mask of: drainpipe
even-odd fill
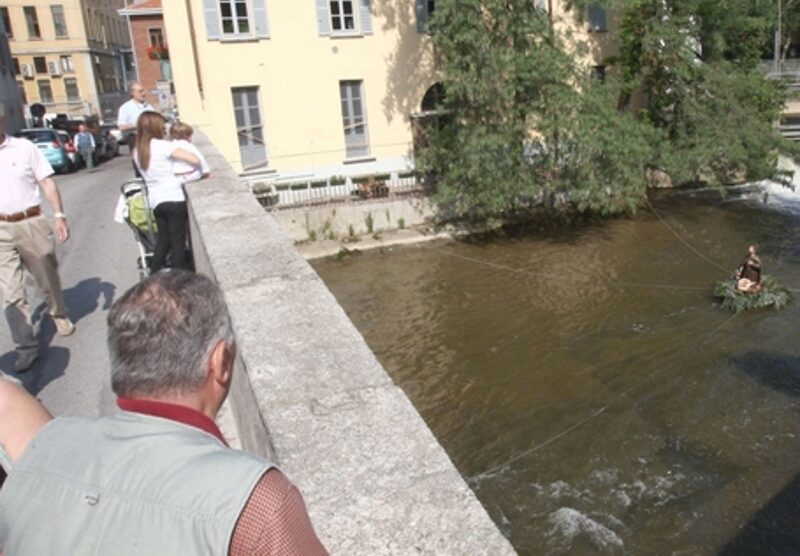
[[[197,43],[190,0],[185,0],[185,6],[189,25],[190,39],[191,43],[192,59],[195,71],[196,80],[201,101],[204,99],[204,89],[202,77],[198,62],[198,56]]]
[[[134,39],[131,24],[131,18],[130,13],[128,10],[129,6],[128,4],[128,0],[125,0],[126,20],[127,20],[130,44],[131,52],[135,74],[137,82],[140,78],[138,60],[136,54]],[[126,77],[125,89],[127,92],[130,88],[130,82],[127,77],[127,72]]]

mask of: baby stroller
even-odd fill
[[[140,278],[143,279],[149,275],[150,263],[156,243],[156,223],[149,205],[146,186],[143,179],[135,179],[122,183],[121,188],[121,195],[118,213],[122,219],[133,231],[139,250],[139,255],[137,262]]]

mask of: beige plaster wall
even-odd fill
[[[201,2],[191,2],[191,18],[195,28],[197,58],[203,93],[201,97],[191,48],[174,49],[176,42],[189,46],[191,41],[188,28],[187,3],[180,1],[164,3],[164,19],[173,47],[171,51],[176,89],[182,119],[200,127],[236,169],[241,170],[230,88],[242,86],[259,86],[270,168],[284,172],[322,166],[341,164],[346,158],[339,92],[339,80],[363,80],[371,155],[378,159],[411,155],[410,113],[418,112],[424,92],[435,82],[429,36],[417,32],[413,2],[401,0],[374,0],[373,5],[373,34],[350,38],[322,37],[318,34],[314,1],[270,0],[267,5],[271,38],[244,42],[207,41]]]

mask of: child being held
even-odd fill
[[[200,166],[193,166],[183,161],[173,159],[172,168],[175,175],[183,184],[196,181],[210,176],[210,169],[206,160],[197,148],[190,142],[193,134],[193,128],[188,124],[176,120],[172,125],[170,129],[170,138],[178,147],[195,155],[201,162]]]

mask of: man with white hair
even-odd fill
[[[228,447],[214,421],[231,385],[236,349],[227,308],[221,291],[207,276],[181,271],[156,273],[132,288],[113,304],[107,319],[112,388],[117,395],[120,412],[101,418],[57,418],[52,421],[21,389],[0,388],[0,444],[8,453],[13,465],[0,493],[0,552],[16,556],[99,554],[106,556],[185,555],[253,556],[268,555],[314,556],[326,554],[313,529],[299,491],[269,461]],[[3,427],[4,406],[25,414],[26,427]]]
[[[53,169],[39,149],[31,142],[25,139],[13,137],[5,133],[5,105],[0,101],[0,182],[2,189],[0,196],[0,285],[4,298],[4,311],[17,352],[15,371],[24,372],[31,368],[39,353],[23,281],[25,269],[32,274],[43,293],[58,334],[65,336],[72,334],[75,328],[68,316],[61,285],[53,235],[61,242],[67,241],[70,233],[59,190],[52,177]],[[41,208],[42,194],[53,210],[54,230],[50,226]]]
[[[118,114],[117,126],[125,138],[129,151],[133,149],[135,141],[135,136],[137,121],[140,114],[146,111],[156,111],[146,100],[146,91],[140,82],[132,82],[130,86],[130,92],[131,98],[119,107]]]

